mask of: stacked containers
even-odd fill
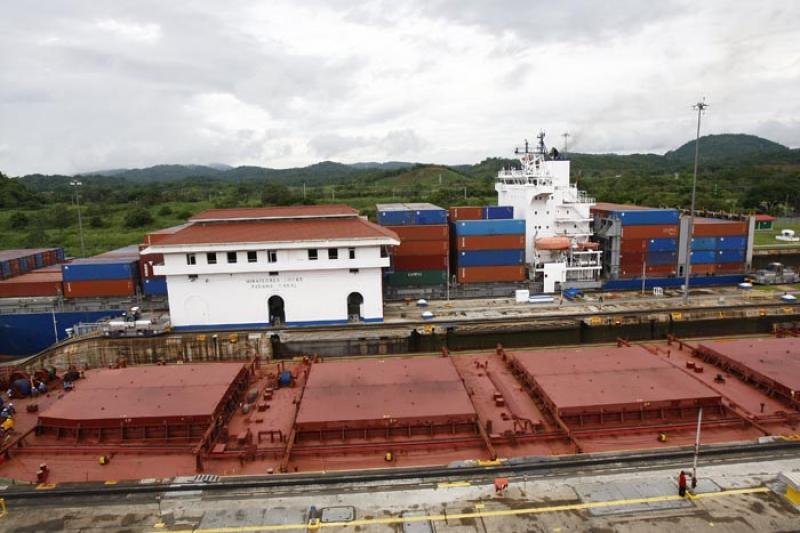
[[[124,296],[130,296],[135,294],[139,275],[139,253],[138,246],[134,245],[101,254],[90,258],[80,259],[68,264],[62,265],[62,269],[64,285],[64,295],[69,298]]]
[[[525,220],[513,220],[513,208],[505,206],[473,207],[457,207],[450,210],[453,240],[453,264],[459,283],[510,282],[517,282],[526,280],[525,262]]]
[[[21,249],[0,251],[0,279],[8,279],[38,269],[61,263],[64,259],[64,253],[62,248],[41,248],[37,249]]]
[[[447,211],[435,205],[422,203],[410,204],[377,204],[378,222],[398,234],[401,244],[391,253],[392,265],[385,274],[384,280],[387,285],[395,287],[413,287],[442,285],[446,283],[448,274],[449,232],[447,221]]]
[[[638,278],[644,274],[650,277],[674,276],[677,272],[679,227],[680,217],[677,209],[658,209],[625,205],[599,203],[591,210],[602,217],[618,220],[622,227],[620,243],[619,270],[619,278]]]
[[[692,273],[715,273],[728,274],[745,272],[746,254],[748,238],[748,225],[747,221],[695,217],[692,235]],[[695,252],[701,257],[696,261],[697,256]]]
[[[61,266],[57,265],[51,265],[8,279],[0,281],[0,298],[39,297],[48,297],[61,295],[63,290]]]
[[[140,254],[140,277],[142,281],[142,290],[145,295],[167,295],[167,284],[165,276],[159,276],[154,273],[154,265],[163,265],[163,254]],[[149,246],[158,243],[166,237],[175,233],[188,226],[189,224],[180,225],[156,231],[145,235],[144,243],[138,247],[140,252]]]

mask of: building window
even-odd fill
[[[349,271],[351,274],[355,274],[359,273],[359,269],[357,268],[351,268],[353,269],[349,269]]]
[[[277,251],[275,250],[267,250],[267,262],[269,263],[273,263],[277,262]]]
[[[388,252],[385,246],[382,246],[380,249],[380,256],[381,258],[385,258],[388,257]]]
[[[248,251],[247,254],[247,259],[248,263],[256,263],[257,261],[257,252],[255,251]]]
[[[269,274],[269,276],[278,276],[279,274],[279,272],[275,271],[270,271]]]
[[[356,249],[354,248],[349,248],[348,251],[349,255],[349,259],[355,259],[356,257]]]
[[[217,259],[216,254],[215,252],[210,252],[206,254],[207,264],[212,265],[213,265],[217,263]]]
[[[314,261],[318,259],[318,250],[316,249],[308,249],[308,259]]]
[[[338,249],[336,248],[332,248],[328,249],[328,259],[333,260],[339,259],[338,258]]]
[[[230,263],[237,263],[237,252],[227,252],[227,262]]]
[[[186,254],[186,259],[187,265],[196,265],[196,255],[193,253],[188,253],[190,254]]]

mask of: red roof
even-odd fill
[[[211,209],[197,214],[190,218],[191,221],[228,220],[233,219],[261,219],[323,217],[356,216],[358,211],[344,204],[332,204],[330,205],[310,205],[271,207],[249,208]]]
[[[755,216],[755,220],[758,221],[773,221],[777,218],[766,214],[758,214],[756,215]]]
[[[315,240],[353,240],[386,238],[400,241],[396,234],[390,230],[358,217],[329,219],[283,219],[219,222],[196,222],[173,234],[161,238],[155,246],[238,243],[292,242]]]

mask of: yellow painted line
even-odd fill
[[[480,511],[461,513],[424,515],[418,516],[396,516],[355,520],[347,522],[328,522],[319,524],[319,528],[341,528],[361,526],[401,524],[416,522],[439,521],[538,514],[585,510],[609,507],[613,507],[682,500],[682,496],[676,495],[581,503],[539,507],[534,507],[515,509],[505,509],[493,511]],[[171,533],[247,533],[251,532],[305,530],[309,524],[295,524],[237,526],[203,529],[178,530]],[[687,493],[687,499],[695,500],[716,498],[726,496],[767,493],[771,490],[766,487],[752,487],[711,493],[705,493],[694,495]]]
[[[57,487],[57,483],[41,483],[36,486],[36,490],[48,490],[53,489]]]
[[[118,481],[114,480],[108,480],[103,484],[108,485],[114,485],[118,483]]]
[[[438,483],[438,488],[443,488],[462,487],[471,486],[471,483],[467,481],[459,481],[455,482]]]

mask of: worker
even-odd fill
[[[686,475],[684,471],[680,471],[678,479],[679,496],[684,497],[686,496],[687,482]]]
[[[13,418],[9,416],[5,420],[0,426],[4,434],[12,431],[14,427],[14,422]]]
[[[37,389],[40,394],[48,393],[48,389],[46,385],[43,381],[40,381],[37,386]]]

